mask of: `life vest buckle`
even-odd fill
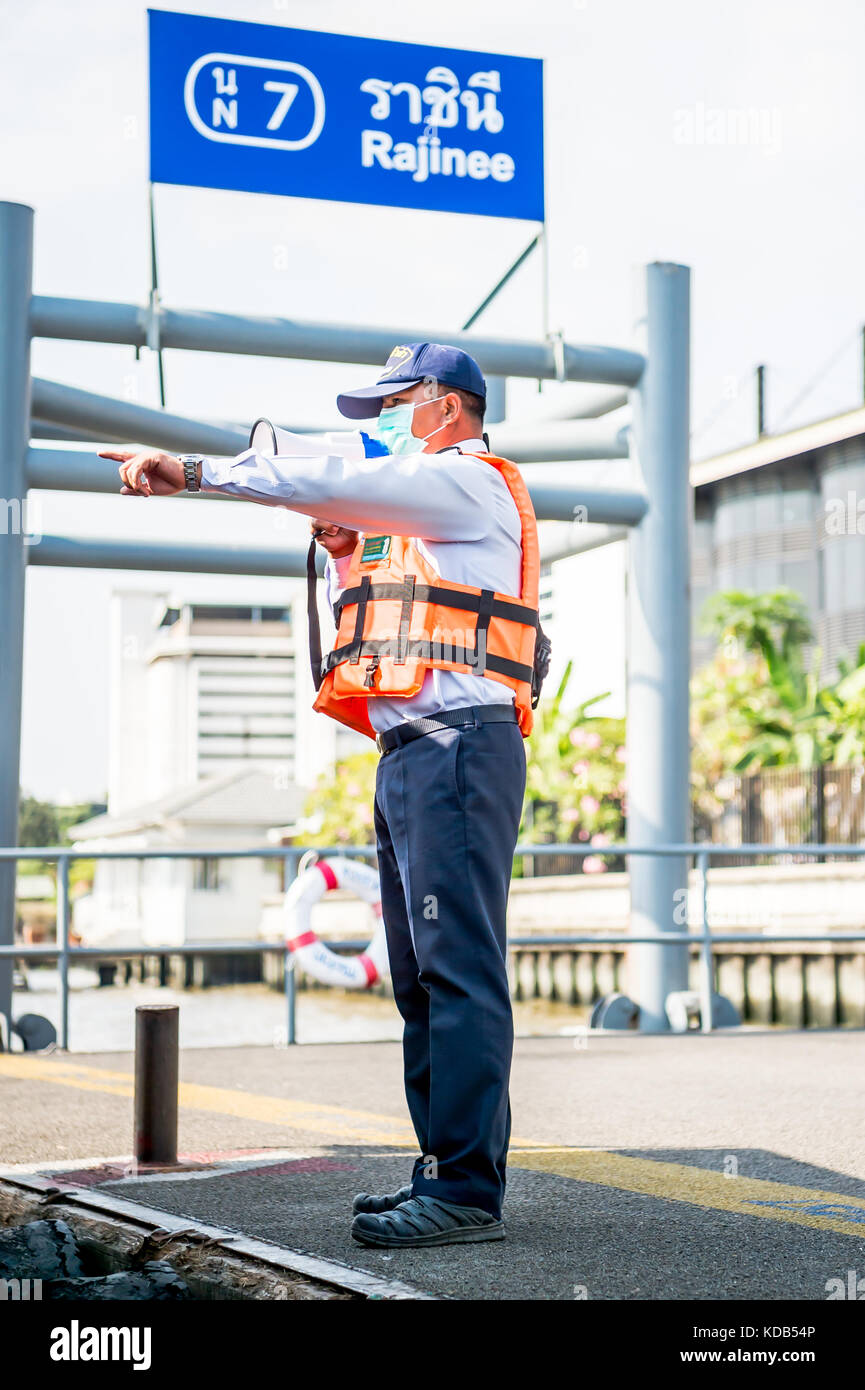
[[[367,689],[372,689],[374,685],[376,673],[380,664],[381,658],[380,654],[377,654],[372,657],[365,670],[364,685]]]

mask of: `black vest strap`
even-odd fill
[[[481,613],[482,596],[453,589],[443,584],[415,584],[414,600],[419,603],[433,603],[469,612]],[[538,611],[517,600],[511,601],[492,597],[490,615],[536,628],[538,624]],[[373,583],[369,587],[367,598],[369,602],[403,600],[406,592],[404,584],[396,582]],[[338,600],[334,605],[334,618],[338,627],[343,608],[359,601],[361,593],[361,585],[341,590]]]
[[[487,634],[494,603],[494,592],[489,590],[482,590],[480,596],[480,602],[475,633],[476,673],[483,674],[487,665]]]
[[[354,636],[351,646],[353,651],[350,659],[353,664],[358,664],[360,659],[364,624],[370,586],[370,575],[364,575],[361,582],[359,596],[357,602],[357,607]]]
[[[323,680],[321,638],[319,616],[317,602],[317,577],[315,564],[317,544],[313,537],[307,555],[307,610],[310,665],[314,688],[318,691]]]
[[[425,661],[438,660],[469,666],[474,670],[478,669],[478,654],[475,649],[469,649],[446,642],[431,642],[426,639],[410,639],[407,644],[405,659]],[[360,642],[352,641],[332,650],[324,660],[323,667],[327,673],[345,661],[358,662],[361,656],[372,657],[395,656],[397,643],[395,638],[381,639],[366,638]],[[518,681],[530,683],[533,675],[533,667],[495,654],[485,653],[484,668],[509,677]]]
[[[396,664],[406,664],[406,652],[410,627],[412,608],[414,603],[416,576],[412,574],[406,574],[404,581],[404,588],[397,643],[397,653],[394,659]]]

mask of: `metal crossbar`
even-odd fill
[[[288,1044],[296,1044],[296,991],[294,955],[284,941],[201,942],[172,945],[81,947],[69,943],[70,912],[69,867],[77,860],[225,859],[280,859],[295,866],[311,847],[291,846],[221,849],[85,850],[62,846],[40,848],[0,847],[0,860],[57,862],[57,944],[0,944],[0,956],[33,961],[58,959],[61,1002],[60,1046],[67,1051],[69,1046],[69,963],[76,960],[131,959],[168,955],[186,957],[198,955],[283,953],[285,960],[285,984]],[[708,908],[708,870],[711,858],[730,853],[730,846],[698,842],[666,845],[604,845],[601,856],[691,857],[696,861],[700,908],[699,931],[665,931],[641,935],[621,933],[509,936],[509,947],[694,945],[700,952],[700,999],[702,1032],[713,1031],[713,945],[720,944],[807,942],[850,944],[865,941],[865,931],[768,933],[712,932]],[[858,859],[865,855],[865,845],[751,845],[735,846],[736,853],[746,857],[800,854],[813,857],[828,854]],[[598,846],[566,844],[517,844],[514,857],[561,855],[577,859],[599,854]],[[375,858],[376,846],[315,847],[318,856]],[[368,941],[342,940],[327,943],[333,951],[361,951]]]

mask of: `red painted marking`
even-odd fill
[[[355,1166],[320,1157],[269,1162],[265,1159],[259,1166],[221,1173],[214,1171],[213,1176],[247,1175],[251,1176],[300,1174],[339,1171],[357,1171]],[[88,1187],[128,1177],[143,1176],[136,1169],[135,1160],[131,1156],[126,1163],[102,1164],[86,1169],[54,1171],[46,1170],[44,1174],[65,1187]],[[259,1148],[179,1154],[179,1164],[195,1164],[219,1166],[234,1160],[262,1155]]]
[[[324,861],[318,861],[315,866],[322,874],[325,880],[328,890],[336,889],[339,885],[335,874],[331,866]]]
[[[318,939],[315,932],[311,930],[301,934],[293,939],[287,941],[287,945],[290,950],[294,951],[304,946],[312,944]]]
[[[53,1179],[58,1180],[65,1185],[86,1187],[100,1183],[127,1177],[134,1159],[130,1158],[128,1165],[106,1164],[93,1168],[77,1170],[51,1171],[48,1175]]]
[[[367,979],[367,988],[375,983],[378,978],[378,972],[372,960],[365,954],[359,954],[357,958],[358,962],[363,966]]]

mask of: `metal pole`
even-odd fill
[[[664,262],[646,266],[644,282],[647,367],[633,395],[633,444],[651,506],[630,537],[627,601],[627,803],[628,839],[641,845],[685,842],[689,833],[689,712],[690,608],[689,535],[693,502],[689,479],[689,353],[690,269]],[[687,858],[649,856],[630,859],[631,931],[636,936],[673,931],[676,905],[687,898],[688,868]],[[640,1030],[650,1032],[667,1031],[666,995],[688,987],[688,953],[685,945],[631,947],[632,991],[640,1009]]]
[[[286,947],[284,962],[284,984],[286,1001],[287,1023],[286,1040],[288,1045],[294,1045],[296,1041],[296,974],[294,953]],[[284,857],[283,891],[287,892],[297,877],[299,856],[296,851]]]
[[[507,378],[499,376],[488,376],[486,380],[487,392],[486,402],[485,421],[486,426],[499,424],[505,421],[506,413],[506,390]]]
[[[28,562],[33,565],[48,566],[153,570],[198,573],[256,575],[299,578],[306,575],[306,553],[292,549],[267,549],[229,544],[215,545],[180,542],[127,542],[99,538],[51,536],[42,536],[40,543],[29,548]]]
[[[232,456],[247,448],[249,435],[246,429],[194,421],[168,412],[126,401],[102,396],[60,383],[35,378],[32,387],[33,407],[40,418],[87,431],[92,439],[121,438],[177,451],[184,449],[217,455]]]
[[[703,1032],[711,1032],[713,1028],[713,997],[714,989],[712,944],[708,908],[708,855],[702,851],[697,857],[697,872],[700,896],[701,930],[700,961],[700,1000],[701,1026]]]
[[[764,364],[756,366],[756,375],[757,407],[757,438],[762,438],[765,434],[765,381],[766,369]]]
[[[517,463],[593,461],[628,458],[627,432],[624,427],[607,421],[553,421],[530,425],[494,421],[496,396],[503,405],[502,392],[494,387],[489,425],[493,448]],[[234,437],[214,426],[162,415],[157,411],[107,400],[66,387],[55,388],[71,397],[103,404],[114,415],[111,430],[92,430],[92,435],[154,444],[175,453],[187,449],[232,457],[245,449],[247,436]],[[55,489],[120,492],[117,464],[87,452],[60,448],[32,447],[28,457],[29,486]],[[119,406],[127,422],[122,434],[115,406]],[[196,500],[220,494],[196,493]],[[106,413],[100,417],[104,424],[110,417]],[[34,392],[40,389],[40,382],[34,381]],[[505,379],[489,378],[491,384]]]
[[[564,541],[542,540],[540,547],[541,564],[551,563],[563,558],[627,539],[628,528],[589,523],[585,525],[576,522],[570,527]]]
[[[293,952],[287,948],[285,952],[285,990],[287,1014],[287,1044],[292,1045],[296,1043],[296,981],[295,960]]]
[[[143,1005],[136,1007],[134,1112],[135,1116],[134,1151],[136,1162],[169,1165],[177,1164],[178,1082],[179,1074],[178,1049],[179,1008],[175,1005]]]
[[[11,847],[18,844],[19,765],[22,686],[26,507],[25,463],[30,422],[30,349],[29,318],[32,275],[33,210],[25,205],[0,202],[0,844]],[[0,864],[0,944],[14,943],[16,864],[14,860]],[[13,961],[10,957],[0,958],[0,1010],[11,1027]]]
[[[153,182],[148,183],[148,193],[150,246],[150,298],[151,332],[155,334],[158,374],[160,404],[164,409],[166,402],[163,354],[158,338],[159,293],[157,250],[155,219],[154,188]]]
[[[61,856],[57,862],[56,925],[57,944],[60,950],[58,961],[61,1016],[60,1045],[63,1051],[69,1051],[69,936],[70,918],[69,873],[70,865],[68,856]]]
[[[468,331],[475,323],[529,256],[543,238],[543,228],[532,240],[512,264],[481,303],[463,324],[462,331]]]
[[[564,344],[557,364],[557,352],[550,342],[491,338],[440,328],[365,328],[268,317],[241,316],[198,310],[160,309],[160,339],[161,347],[323,361],[363,363],[380,367],[395,343],[426,340],[445,342],[461,347],[475,356],[485,374],[558,380],[563,362],[565,379],[633,387],[645,366],[639,352],[605,346]],[[33,336],[147,346],[148,311],[136,305],[35,296],[30,325]]]

